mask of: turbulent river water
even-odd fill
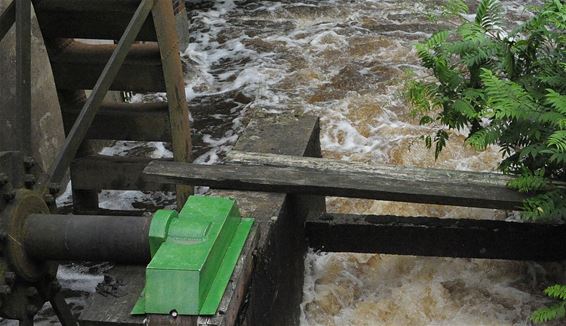
[[[465,131],[453,134],[451,143],[436,162],[418,137],[429,131],[411,118],[408,106],[401,95],[407,77],[426,78],[428,72],[420,68],[413,46],[439,28],[452,27],[448,22],[432,22],[431,17],[438,13],[440,1],[419,1],[335,0],[323,1],[222,2],[213,6],[203,5],[192,15],[192,43],[185,53],[189,67],[189,94],[195,98],[220,92],[240,92],[251,100],[242,107],[242,117],[260,112],[274,114],[291,111],[316,115],[321,117],[323,156],[350,161],[374,162],[408,166],[445,168],[481,171],[494,170],[500,157],[498,150],[493,149],[478,153],[464,146]],[[301,324],[305,326],[326,325],[526,325],[530,311],[546,302],[540,291],[563,274],[563,267],[557,264],[543,266],[535,263],[381,255],[309,253],[307,257]],[[364,200],[327,198],[328,210],[333,212],[487,219],[514,219],[514,216],[492,210],[404,204]],[[503,2],[508,23],[523,20],[529,16],[526,1]],[[219,152],[218,147],[203,157],[203,161],[214,159]],[[217,141],[231,143],[230,133]]]
[[[428,72],[420,67],[413,46],[441,27],[450,28],[450,23],[430,20],[439,10],[440,1],[327,0],[323,1],[219,1],[189,4],[191,23],[191,45],[183,53],[186,70],[186,91],[190,101],[200,164],[211,164],[222,159],[222,155],[231,148],[247,121],[254,116],[290,112],[320,116],[322,125],[321,140],[323,156],[349,161],[481,171],[493,171],[501,156],[496,148],[479,153],[463,146],[465,131],[453,134],[451,142],[437,161],[418,137],[430,131],[413,120],[401,95],[406,78],[427,78]],[[326,325],[528,325],[527,319],[532,310],[547,302],[541,293],[545,286],[560,280],[564,273],[563,265],[467,259],[430,258],[409,256],[312,253],[307,254],[301,324],[305,326]],[[489,210],[332,198],[327,198],[327,205],[330,212],[486,219],[513,219],[515,215]],[[104,192],[101,205],[111,208],[134,207],[150,201],[165,204],[170,197],[157,198],[135,192],[116,193]],[[65,286],[92,290],[99,279],[81,276],[87,267],[67,266],[59,274]],[[529,17],[526,1],[507,1],[503,3],[509,23]],[[119,143],[102,153],[123,155],[136,149],[135,144]],[[170,155],[168,149],[157,143],[150,156]],[[135,95],[134,101],[152,100],[162,94]]]

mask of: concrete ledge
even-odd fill
[[[231,197],[237,200],[241,213],[256,219],[256,236],[247,242],[253,241],[255,249],[250,249],[251,260],[241,259],[220,307],[221,313],[211,317],[182,318],[188,325],[230,325],[234,323],[244,325],[298,325],[300,315],[299,306],[302,301],[302,290],[304,274],[304,254],[306,249],[304,225],[307,218],[313,218],[324,212],[324,197],[233,191],[218,191],[212,190],[210,194]],[[284,115],[251,121],[235,147],[236,150],[291,155],[320,157],[319,128],[318,118],[308,116],[300,117]],[[80,316],[80,324],[85,325],[142,325],[145,318],[129,316],[129,312],[144,285],[144,266],[117,266],[109,274],[120,285],[115,296],[111,295],[94,294],[90,304]],[[171,323],[168,317],[148,316],[152,323],[159,325]],[[233,302],[245,302],[244,307],[234,306]],[[250,271],[251,277],[243,277]]]

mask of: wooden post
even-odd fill
[[[172,141],[174,160],[180,162],[191,162],[191,153],[192,149],[190,125],[189,124],[189,112],[184,87],[184,82],[182,68],[179,53],[178,39],[175,27],[174,13],[173,9],[172,2],[168,0],[159,0],[155,2],[152,13],[159,46],[168,99]],[[182,185],[176,186],[177,196],[177,207],[182,207],[186,200],[193,190],[192,186]]]

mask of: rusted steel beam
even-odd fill
[[[158,39],[164,76],[166,85],[171,127],[172,144],[174,156],[174,160],[180,162],[192,162],[192,149],[191,132],[189,122],[189,111],[186,99],[183,74],[179,53],[178,39],[175,27],[173,6],[171,1],[166,0],[162,1],[156,1],[152,13],[156,32]],[[177,196],[177,206],[182,207],[188,197],[194,191],[191,186],[183,185],[176,186]]]
[[[15,5],[15,1],[12,1],[8,6],[0,15],[0,42],[13,25],[15,21],[16,13]]]
[[[31,0],[17,0],[16,3],[16,105],[19,111],[18,118],[18,136],[20,143],[20,149],[28,155],[31,155],[31,61]]]
[[[553,225],[485,220],[455,219],[444,219],[428,217],[412,217],[332,214],[324,214],[317,219],[307,221],[306,231],[309,244],[313,249],[330,252],[348,252],[447,257],[547,261],[557,261],[566,259],[566,249],[563,242],[566,237],[566,225]]]
[[[38,186],[40,190],[44,191],[49,184],[54,182],[57,183],[62,180],[72,160],[75,156],[80,146],[84,139],[97,111],[105,96],[112,82],[118,73],[120,67],[124,61],[131,46],[153,6],[154,0],[142,0],[139,6],[127,27],[110,59],[106,65],[90,96],[87,100],[73,127],[69,133],[61,150],[51,167],[46,178],[42,178]]]

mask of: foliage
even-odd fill
[[[437,32],[424,42],[415,47],[423,66],[431,70],[435,78],[431,81],[410,81],[406,89],[406,95],[413,108],[413,114],[419,117],[422,125],[431,125],[435,133],[423,137],[428,148],[435,146],[435,159],[446,145],[450,129],[469,130],[466,142],[477,150],[483,150],[492,145],[500,146],[503,158],[498,168],[505,173],[517,176],[507,185],[512,189],[531,194],[524,202],[523,218],[530,220],[566,219],[566,190],[555,183],[566,181],[566,4],[559,0],[547,0],[532,18],[508,32],[503,23],[502,9],[498,0],[481,0],[474,15],[470,14],[465,0],[449,0],[444,13],[454,18],[458,26],[452,30]],[[535,322],[542,322],[566,316],[566,285],[555,285],[545,290],[546,295],[561,301],[552,306],[539,309],[530,318]]]
[[[468,130],[467,144],[478,150],[483,150],[492,145],[498,145],[503,155],[499,168],[506,173],[520,176],[509,183],[509,187],[534,195],[525,201],[523,217],[527,219],[566,219],[566,191],[556,186],[556,181],[566,181],[566,5],[558,0],[549,1],[530,19],[509,32],[504,29],[502,9],[498,0],[481,0],[474,15],[470,15],[466,2],[462,0],[450,0],[445,9],[445,14],[454,16],[459,25],[454,30],[437,32],[424,42],[415,47],[423,66],[431,70],[435,81],[410,81],[405,93],[413,108],[413,113],[420,118],[420,123],[433,125],[435,133],[423,137],[428,148],[434,146],[436,159],[448,142],[450,129]]]
[[[565,317],[566,315],[566,285],[554,285],[545,289],[544,293],[548,296],[552,298],[560,300],[559,302],[549,307],[544,307],[537,310],[532,314],[530,318],[533,322],[538,323],[546,322],[552,320]]]

